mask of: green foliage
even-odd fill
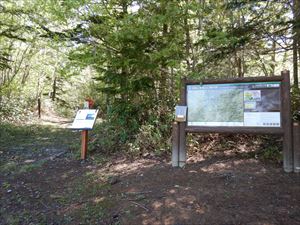
[[[160,6],[148,3],[135,13],[129,13],[130,3],[124,5],[121,1],[109,4],[108,11],[103,11],[102,16],[91,14],[86,17],[90,25],[87,33],[95,40],[99,40],[92,50],[88,44],[85,51],[81,46],[81,53],[73,52],[72,59],[82,64],[93,65],[99,75],[95,78],[98,82],[98,90],[102,92],[105,100],[101,102],[107,106],[100,108],[106,121],[103,125],[109,136],[103,140],[107,148],[115,149],[115,145],[119,148],[123,145],[141,147],[141,142],[133,140],[148,138],[152,135],[159,137],[167,136],[168,132],[164,133],[166,124],[160,117],[165,118],[174,104],[174,99],[166,94],[168,91],[175,93],[175,84],[179,78],[179,73],[170,75],[170,64],[174,68],[179,68],[183,50],[182,38],[183,31],[181,26],[175,26],[176,22],[180,23],[183,12],[176,1],[171,1]],[[167,112],[160,114],[152,112],[153,107],[157,109],[165,107]],[[148,144],[151,149],[158,144],[159,140],[153,140]],[[158,125],[154,123],[155,120],[162,122]],[[174,82],[174,87],[169,86],[170,82]]]
[[[299,123],[300,119],[300,92],[299,88],[295,87],[292,88],[291,97],[291,101],[292,111],[293,119],[294,121],[298,121]]]
[[[283,149],[282,145],[282,141],[278,137],[270,135],[268,136],[264,135],[258,138],[257,139],[261,142],[259,150],[257,152],[256,157],[261,158],[259,159],[270,161],[276,163],[282,163],[283,156],[282,149]]]
[[[23,121],[32,116],[33,113],[32,113],[30,109],[32,109],[34,105],[34,101],[26,96],[18,96],[14,95],[10,97],[11,98],[2,96],[2,98],[0,102],[0,120],[2,123],[10,121],[16,122],[20,122]]]
[[[89,5],[90,11],[84,14],[81,19],[89,25],[80,30],[81,34],[89,38],[91,42],[83,43],[71,53],[70,58],[80,66],[92,66],[96,71],[95,79],[98,86],[94,89],[101,93],[94,96],[99,98],[98,104],[101,108],[101,115],[106,121],[102,124],[104,132],[99,131],[97,142],[98,148],[114,151],[121,148],[136,154],[146,151],[159,151],[167,148],[171,119],[174,107],[179,90],[178,85],[182,77],[201,78],[207,78],[232,77],[250,75],[258,75],[260,70],[266,75],[273,74],[276,63],[272,58],[262,60],[260,54],[273,54],[274,48],[268,44],[278,35],[277,30],[286,26],[288,8],[283,4],[274,2],[270,9],[266,10],[268,3],[252,1],[237,3],[233,1],[225,2],[210,2],[204,1],[200,4],[196,1],[164,1],[150,2],[114,1],[104,5]],[[274,9],[279,10],[280,17],[273,18]],[[139,6],[136,12],[131,12],[131,7],[135,4]]]
[[[86,97],[90,97],[94,99],[104,121],[97,130],[96,141],[92,144],[101,151],[112,152],[122,149],[137,154],[147,151],[162,152],[167,151],[169,143],[170,129],[174,107],[177,102],[181,78],[203,79],[208,78],[257,76],[262,74],[266,76],[277,73],[288,64],[288,52],[283,56],[281,52],[291,48],[290,38],[291,34],[290,25],[295,23],[289,18],[292,12],[289,4],[273,0],[269,1],[200,1],[196,0],[186,1],[181,0],[137,1],[98,1],[82,0],[52,1],[23,0],[17,1],[7,0],[0,4],[0,20],[5,21],[0,28],[0,119],[22,115],[23,108],[32,108],[39,97],[44,101],[51,95],[57,111],[66,116],[72,115],[77,108],[81,108]],[[293,110],[295,113],[299,105],[299,93],[293,89]]]
[[[96,124],[94,129],[93,130],[91,143],[89,147],[92,151],[97,151],[101,153],[108,154],[116,152],[125,149],[122,149],[122,143],[119,138],[122,134],[122,132],[115,128],[112,124],[107,122],[104,122],[100,124]]]
[[[127,143],[128,148],[127,150],[130,154],[137,155],[148,152],[153,152],[158,155],[160,155],[166,153],[168,154],[171,145],[170,140],[171,140],[170,133],[170,126],[169,126],[165,124],[146,124],[141,126],[135,137],[133,141]]]
[[[130,155],[140,155],[146,152],[153,152],[158,155],[168,153],[170,148],[171,125],[172,121],[172,115],[165,106],[161,105],[152,109],[148,109],[148,120],[141,118],[140,122],[136,120],[134,121],[137,117],[127,111],[122,114],[119,112],[113,112],[117,113],[118,117],[111,117],[108,120],[96,125],[91,135],[92,136],[91,143],[89,147],[91,150],[106,154],[109,154],[121,151],[127,152]],[[126,120],[125,116],[131,115],[131,120]],[[125,115],[122,119],[120,115]],[[135,126],[131,125],[135,124]],[[123,109],[126,110],[130,109]]]
[[[265,160],[268,160],[279,163],[282,161],[282,153],[279,149],[278,146],[272,146],[272,145],[264,149],[262,153],[260,155],[261,158]]]

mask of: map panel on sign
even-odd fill
[[[255,82],[253,83],[236,83],[220,84],[192,85],[187,85],[187,95],[188,117],[188,126],[244,126],[267,127],[281,127],[280,110],[280,82]]]

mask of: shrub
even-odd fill
[[[158,106],[155,108],[146,110],[146,112],[142,112],[140,108],[128,106],[122,109],[121,105],[120,108],[114,110],[107,120],[96,126],[92,135],[92,143],[90,148],[95,151],[99,151],[103,153],[113,153],[118,151],[122,151],[134,156],[140,155],[147,152],[153,152],[158,155],[168,152],[170,149],[171,124],[173,117],[173,112],[164,106]],[[133,113],[140,113],[137,115]]]
[[[153,152],[159,155],[166,152],[170,149],[171,144],[168,129],[171,127],[167,125],[156,126],[158,125],[148,124],[146,124],[141,126],[133,141],[127,143],[128,147],[128,150],[130,153],[135,155],[140,154],[147,152]]]
[[[23,98],[21,95],[20,97],[16,97],[12,98],[2,97],[2,101],[0,103],[0,121],[3,122],[8,122],[10,121],[19,122],[26,119],[27,118],[32,115],[31,109],[33,108],[35,102],[31,99]]]
[[[300,89],[298,88],[293,87],[292,89],[291,96],[291,100],[292,112],[293,120],[296,121],[300,121]]]

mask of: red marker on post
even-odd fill
[[[85,105],[88,109],[92,109],[94,105],[95,102],[89,97],[84,100],[86,101]]]

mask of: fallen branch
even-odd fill
[[[134,201],[129,201],[132,203],[142,208],[146,211],[147,211],[148,213],[149,209],[141,204],[138,203]]]
[[[146,194],[153,192],[151,191],[146,191],[142,192],[126,192],[125,194],[129,195],[133,195]]]

